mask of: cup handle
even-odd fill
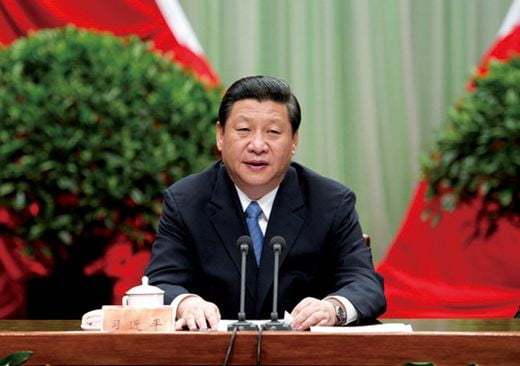
[[[123,296],[122,301],[122,305],[124,306],[128,306],[128,296],[124,295],[126,296]]]

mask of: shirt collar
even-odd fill
[[[260,205],[263,214],[268,221],[273,205],[279,186],[277,187],[256,201]],[[235,185],[240,201],[242,208],[244,212],[253,200],[251,199]]]

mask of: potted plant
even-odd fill
[[[437,198],[431,202],[441,202],[438,206],[432,205],[431,210],[424,215],[434,214],[432,218],[434,224],[438,221],[443,210],[450,211],[479,197],[481,202],[477,214],[476,235],[490,235],[496,230],[498,220],[504,218],[510,220],[516,225],[520,224],[520,57],[513,57],[507,62],[492,62],[486,75],[474,75],[472,88],[466,92],[450,112],[447,120],[436,139],[435,144],[429,155],[422,158],[422,170],[425,178],[429,184],[427,195],[429,199]]]
[[[151,45],[132,37],[121,38],[108,34],[67,27],[36,32],[0,50],[0,193],[0,235],[31,269],[31,273],[43,276],[58,274],[60,291],[67,291],[75,277],[71,275],[96,259],[104,252],[108,243],[116,241],[130,243],[133,252],[148,248],[152,242],[160,211],[163,190],[174,181],[206,166],[214,157],[214,125],[222,89],[203,84],[189,71],[151,49]]]

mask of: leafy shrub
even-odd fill
[[[440,197],[442,210],[452,210],[460,204],[469,201],[478,196],[482,197],[482,204],[478,213],[478,218],[491,220],[490,232],[494,230],[498,218],[507,217],[519,224],[520,210],[520,57],[514,57],[509,62],[503,63],[495,62],[491,64],[487,74],[474,77],[474,90],[465,93],[449,114],[449,118],[437,138],[433,152],[422,160],[422,167],[424,175],[429,184],[428,197]]]
[[[125,38],[68,27],[36,32],[0,50],[0,206],[9,219],[0,220],[0,233],[23,242],[28,253],[46,260],[66,259],[71,249],[78,246],[87,246],[87,251],[99,251],[105,242],[119,233],[126,233],[140,246],[152,241],[161,206],[162,190],[174,181],[206,166],[214,157],[214,124],[221,95],[221,88],[205,86],[189,72],[152,50],[150,46],[134,37]]]

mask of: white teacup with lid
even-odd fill
[[[164,305],[164,291],[158,287],[149,285],[147,276],[142,276],[142,285],[134,287],[127,291],[125,296],[122,299],[122,305],[130,307],[158,307]]]

